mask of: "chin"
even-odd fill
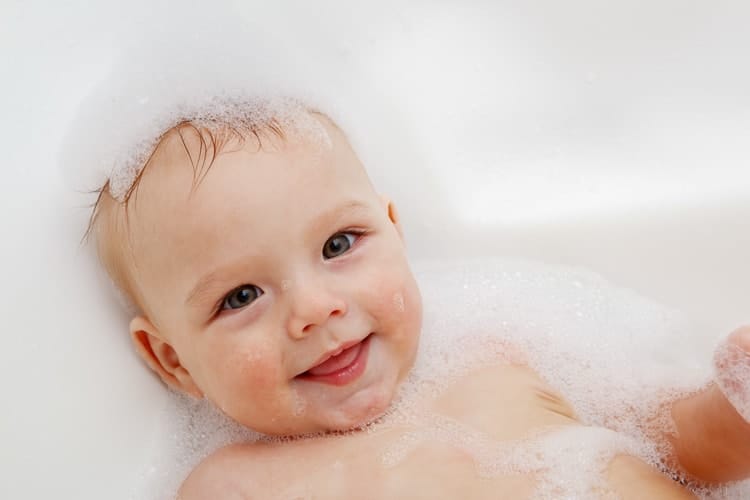
[[[389,407],[393,397],[393,391],[389,391],[382,389],[378,392],[372,391],[354,401],[350,401],[346,408],[341,408],[332,415],[329,420],[330,430],[337,431],[342,431],[354,429],[365,425],[375,420],[384,414]]]

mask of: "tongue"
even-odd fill
[[[322,363],[308,370],[309,375],[317,376],[328,375],[350,365],[356,358],[361,347],[361,342],[343,351],[339,354],[331,357]]]

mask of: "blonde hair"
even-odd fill
[[[156,163],[160,154],[170,142],[179,141],[193,169],[193,187],[197,187],[211,168],[217,156],[231,143],[244,144],[247,139],[254,138],[259,150],[263,147],[264,141],[285,140],[287,135],[277,119],[270,119],[265,122],[237,126],[235,122],[229,123],[218,121],[198,123],[184,121],[164,132],[158,139],[156,145],[123,197],[119,198],[112,194],[109,180],[95,192],[96,196],[83,241],[94,239],[99,260],[128,305],[144,311],[146,307],[134,279],[132,271],[135,265],[130,248],[129,214],[128,207],[132,199],[136,196],[143,174]]]

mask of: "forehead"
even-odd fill
[[[188,153],[194,145],[182,143],[180,137],[168,141],[155,154],[128,206],[134,258],[145,270],[152,264],[165,267],[194,264],[208,253],[220,253],[224,248],[247,244],[247,235],[252,234],[259,238],[273,236],[284,228],[307,224],[317,214],[343,203],[354,201],[375,207],[377,197],[361,164],[341,131],[327,121],[322,121],[331,141],[326,144],[300,137],[264,141],[261,148],[255,140],[229,141],[215,158],[211,168],[204,172],[193,169]]]
[[[294,195],[296,202],[322,195],[331,196],[341,189],[372,191],[366,172],[341,131],[322,116],[319,120],[327,135],[325,143],[319,137],[296,134],[282,138],[269,132],[240,139],[231,137],[215,155],[212,161],[206,161],[205,150],[201,151],[199,142],[206,140],[198,134],[171,134],[156,152],[140,181],[130,215],[136,220],[155,222],[161,215],[178,211],[194,215],[225,206],[235,198],[246,200],[250,197],[266,198],[270,195],[281,196],[285,194]],[[216,204],[217,192],[222,195],[223,203]],[[320,193],[314,187],[323,188]]]

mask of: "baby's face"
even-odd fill
[[[228,146],[215,160],[204,179],[196,185],[193,171],[179,147],[166,147],[145,173],[129,207],[133,259],[132,272],[147,314],[131,322],[131,332],[142,355],[169,383],[189,392],[205,395],[234,420],[267,434],[291,434],[350,428],[375,418],[388,407],[398,383],[412,367],[421,324],[421,299],[406,259],[403,243],[393,207],[374,192],[364,170],[342,133],[327,122],[322,122],[332,140],[331,148],[295,139],[259,150],[254,140],[237,147]]]

